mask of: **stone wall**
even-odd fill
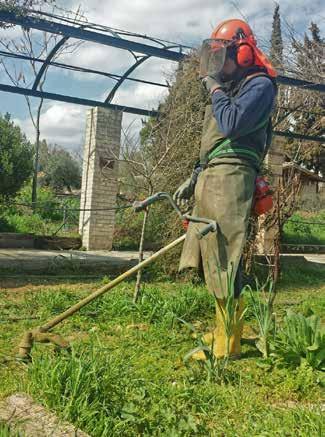
[[[89,110],[87,114],[87,119],[84,150],[83,155],[83,168],[81,198],[80,209],[92,209],[92,211],[80,211],[79,230],[82,237],[82,245],[88,250],[110,250],[112,247],[115,219],[115,211],[105,211],[105,209],[116,207],[116,203],[118,168],[118,161],[114,160],[119,156],[121,133],[122,112],[98,107]]]

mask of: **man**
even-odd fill
[[[251,29],[243,20],[232,19],[221,23],[214,31],[209,40],[204,41],[201,52],[200,69],[200,79],[210,95],[212,104],[206,107],[201,143],[200,159],[191,176],[175,193],[174,197],[178,203],[191,197],[195,193],[195,204],[193,215],[210,218],[218,223],[218,231],[198,240],[196,234],[200,225],[191,222],[187,232],[180,263],[180,270],[187,268],[197,268],[202,264],[208,289],[216,297],[216,329],[204,338],[206,342],[211,344],[213,352],[217,358],[227,355],[238,357],[241,351],[240,344],[243,327],[243,305],[240,294],[242,288],[241,279],[241,259],[245,241],[255,188],[256,177],[270,141],[271,128],[270,119],[276,95],[275,71],[262,52],[257,48],[255,38]],[[231,316],[231,294],[235,297],[235,314]],[[232,336],[226,335],[227,321],[232,325]],[[196,359],[205,359],[204,352],[199,352],[192,356]]]

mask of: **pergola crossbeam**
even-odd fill
[[[123,77],[126,75],[120,75],[99,70],[82,67],[77,66],[69,64],[62,63],[53,61],[47,63],[48,66],[53,66],[59,68],[83,73],[87,73],[102,76],[118,81],[122,78],[125,80],[146,84],[162,87],[169,87],[169,85],[165,83],[161,83],[137,78],[127,77]],[[45,59],[37,58],[26,55],[19,54],[15,54],[10,52],[0,50],[0,56],[22,60],[45,64],[46,60]]]
[[[81,105],[91,107],[103,107],[138,115],[151,116],[155,117],[158,115],[158,111],[154,110],[149,110],[114,104],[102,102],[100,101],[76,97],[41,91],[9,85],[4,84],[0,84],[0,91],[8,92],[20,95],[22,95],[63,102]]]
[[[30,28],[55,34],[59,34],[68,37],[118,48],[125,50],[152,56],[173,61],[179,61],[184,58],[185,55],[182,51],[181,46],[179,46],[179,52],[152,46],[118,37],[73,26],[30,16],[20,16],[12,12],[0,11],[0,21],[16,25],[19,25],[25,28]]]

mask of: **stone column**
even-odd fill
[[[274,136],[270,149],[264,160],[264,164],[270,174],[269,179],[271,185],[275,190],[282,178],[282,167],[284,160],[284,152],[283,147],[284,137]],[[264,218],[262,215],[259,219],[259,233],[257,239],[258,245],[257,243],[258,254],[272,254],[274,250],[274,239],[278,230],[275,226],[266,230],[264,226]],[[275,197],[273,201],[276,201]]]
[[[81,211],[79,221],[79,231],[82,237],[82,245],[88,250],[110,250],[112,247],[115,218],[115,211],[104,211],[105,209],[114,208],[116,204],[118,168],[118,161],[114,160],[119,157],[121,133],[122,112],[109,109],[96,107],[91,109],[87,113],[87,121],[84,150],[83,155],[83,168],[81,198],[80,209],[92,209],[92,211]]]

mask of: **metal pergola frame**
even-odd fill
[[[97,106],[120,110],[129,113],[147,116],[157,116],[158,111],[119,105],[111,103],[119,88],[126,80],[161,87],[170,87],[167,84],[129,77],[135,70],[149,58],[156,57],[173,61],[178,61],[184,57],[183,51],[191,48],[182,45],[146,36],[82,21],[74,20],[50,14],[30,11],[28,16],[23,16],[4,10],[0,10],[0,22],[11,24],[56,34],[63,36],[52,49],[46,59],[38,58],[16,53],[0,50],[0,56],[26,61],[31,61],[42,64],[31,88],[26,88],[10,85],[0,84],[0,91],[9,92],[22,95],[88,106]],[[129,51],[134,58],[134,64],[122,75],[115,74],[102,71],[54,61],[54,57],[70,38],[74,38],[83,41],[93,42]],[[102,76],[115,80],[116,84],[112,88],[103,102],[99,101],[38,90],[39,85],[44,74],[49,67],[53,67]],[[131,40],[131,38],[153,42],[158,46],[154,46]],[[41,16],[50,17],[51,21]]]
[[[0,56],[32,61],[42,64],[35,79],[32,88],[26,88],[15,86],[0,84],[0,91],[64,102],[93,107],[105,107],[129,113],[147,116],[157,116],[159,111],[113,104],[112,101],[119,87],[127,80],[163,87],[167,87],[170,85],[129,77],[135,70],[146,61],[153,57],[179,62],[188,56],[191,47],[139,34],[129,32],[79,20],[75,20],[43,12],[29,11],[28,15],[23,16],[0,8],[0,21],[10,24],[42,31],[62,36],[45,59],[35,58],[0,50]],[[96,43],[129,51],[134,58],[134,62],[123,75],[120,75],[58,62],[53,60],[60,49],[71,38]],[[104,101],[99,101],[38,90],[41,79],[49,67],[54,67],[107,77],[117,81],[110,91]],[[284,85],[302,88],[306,90],[325,92],[325,85],[279,75],[276,82]],[[324,138],[302,135],[289,132],[276,132],[274,134],[301,139],[307,139],[315,141],[324,142]]]

